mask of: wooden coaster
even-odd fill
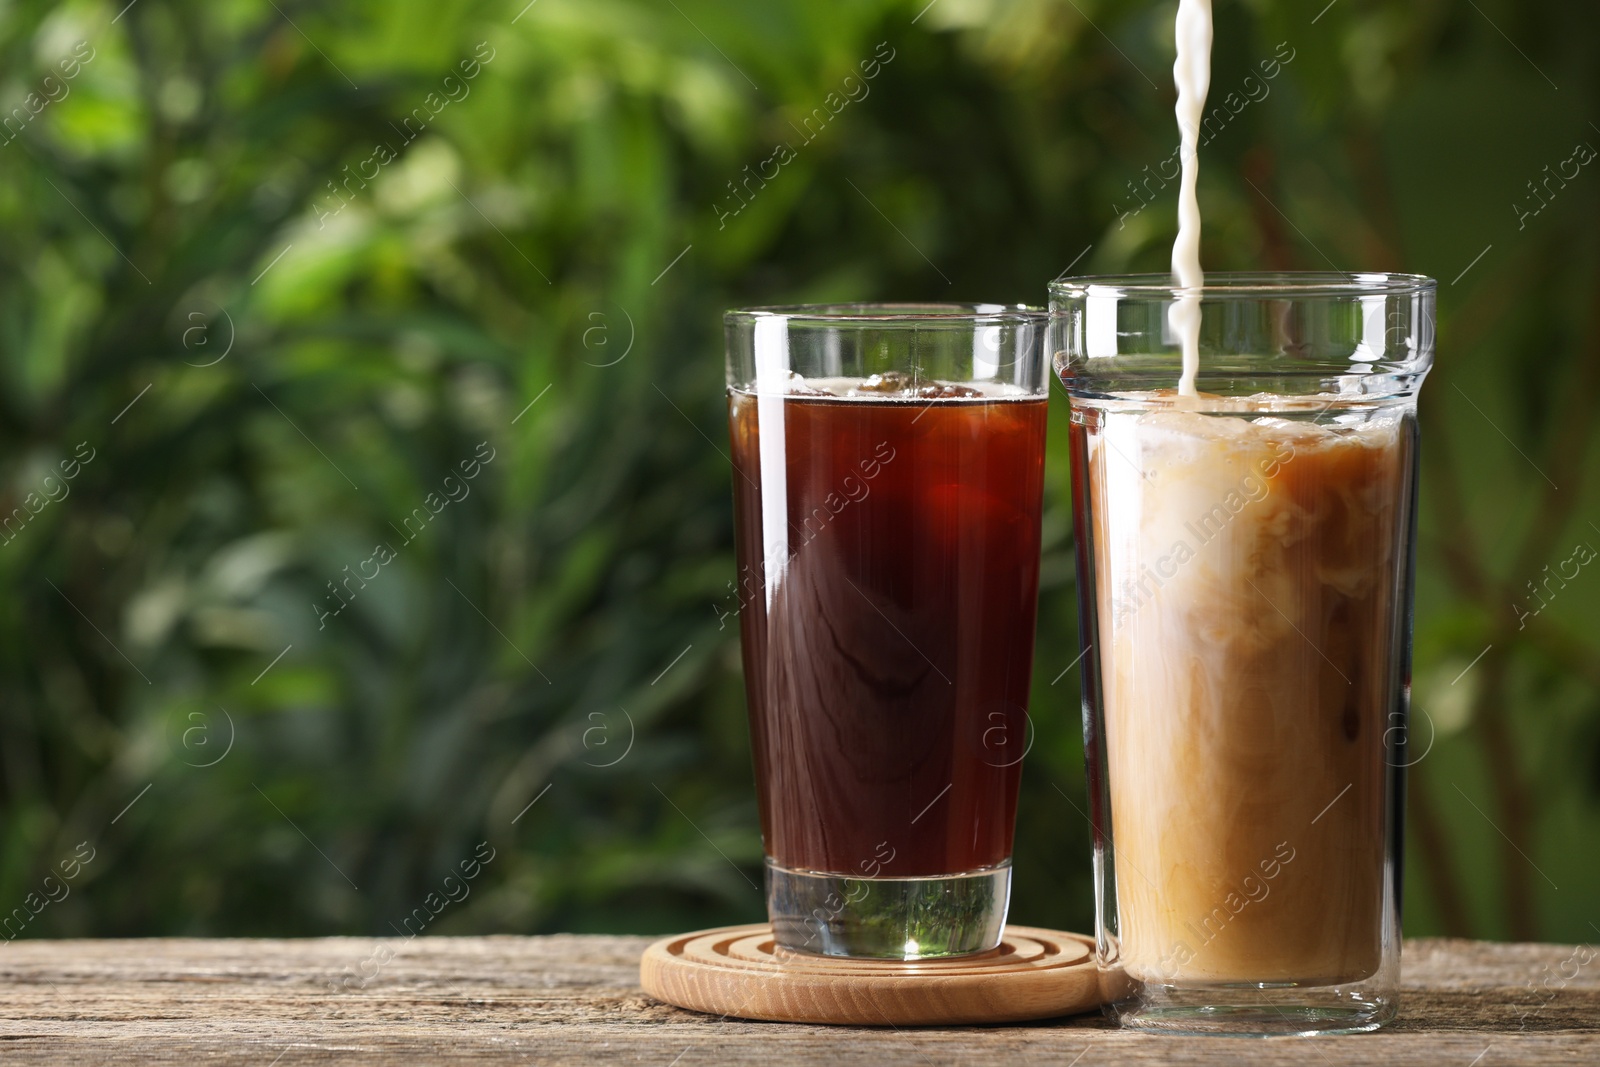
[[[643,990],[660,1001],[708,1014],[774,1021],[871,1026],[940,1025],[1013,1022],[1055,1017],[1095,1009],[1104,1001],[1090,937],[1050,930],[1008,925],[999,949],[981,955],[942,960],[903,962],[824,957],[776,949],[770,925],[758,924],[708,930],[666,938],[649,946],[640,962]]]

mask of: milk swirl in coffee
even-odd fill
[[[1296,418],[1225,416],[1184,411],[1094,412],[1081,429],[1096,528],[1095,562],[1121,959],[1129,975],[1144,981],[1333,983],[1366,977],[1377,968],[1384,871],[1385,742],[1397,664],[1398,594],[1392,576],[1405,542],[1402,509],[1409,494],[1409,439],[1398,419],[1375,418],[1352,427],[1319,426],[1303,408]]]

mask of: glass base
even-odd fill
[[[766,872],[768,909],[778,946],[790,950],[828,956],[904,960],[930,959],[986,952],[1000,944],[1009,899],[1011,872],[1010,861],[994,867],[950,875],[902,878],[863,878],[783,868],[768,858]]]
[[[1248,1037],[1332,1035],[1376,1030],[1396,1018],[1399,996],[1349,986],[1247,985],[1181,986],[1133,983],[1128,995],[1105,1005],[1105,1014],[1114,1024],[1127,1029],[1179,1034]]]

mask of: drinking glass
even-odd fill
[[[728,312],[725,320],[742,651],[765,855],[768,910],[779,947],[818,954],[911,960],[981,952],[999,945],[1009,895],[1011,854],[1035,630],[1048,372],[1042,351],[1048,316],[1039,309],[982,304],[773,307]]]
[[[1400,960],[1399,883],[1404,754],[1408,718],[1417,460],[1416,396],[1433,357],[1436,283],[1424,277],[1382,274],[1210,274],[1202,290],[1177,290],[1168,276],[1077,278],[1051,285],[1051,350],[1068,394],[1083,659],[1082,703],[1096,878],[1097,954],[1115,1022],[1136,1028],[1236,1034],[1303,1034],[1374,1029],[1396,1015]],[[1197,299],[1201,314],[1197,395],[1177,394],[1182,354],[1171,311]]]

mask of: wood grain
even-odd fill
[[[1443,941],[1407,942],[1401,1017],[1393,1027],[1375,1034],[1321,1039],[1191,1039],[1129,1034],[1111,1030],[1097,1014],[1035,1024],[920,1029],[819,1027],[718,1019],[657,1004],[640,989],[637,967],[650,938],[559,935],[547,937],[265,940],[21,941],[0,944],[0,1062],[7,1064],[205,1064],[293,1067],[302,1064],[642,1064],[660,1067],[721,1063],[868,1065],[1040,1064],[1052,1067],[1145,1064],[1441,1065],[1590,1064],[1600,1062],[1600,959],[1586,964],[1568,981],[1571,947]]]
[[[978,956],[910,962],[819,957],[777,950],[769,924],[720,928],[667,938],[648,947],[640,963],[643,990],[661,1001],[721,1017],[837,1025],[897,1026],[1032,1021],[1097,1009],[1103,1001],[1090,938],[1056,931],[1009,925],[999,949]]]

